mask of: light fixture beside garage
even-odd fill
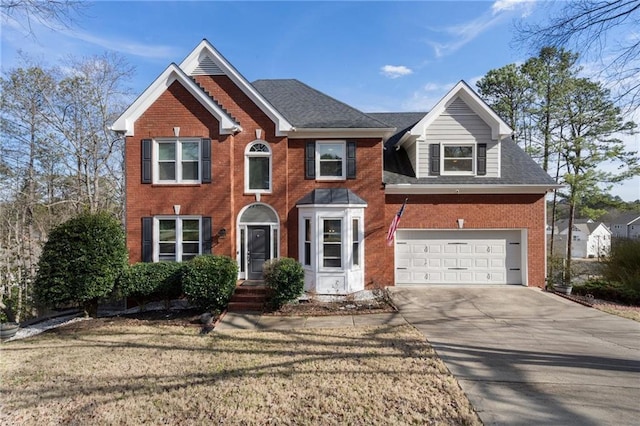
[[[459,229],[463,229],[464,225],[464,219],[460,218],[456,220],[457,225]]]

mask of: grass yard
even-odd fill
[[[104,319],[78,322],[29,339],[0,344],[0,423],[5,424],[196,424],[213,423],[236,424],[367,424],[403,424],[476,425],[481,423],[458,385],[420,333],[408,326],[368,328],[310,329],[276,332],[250,332],[216,333],[200,336],[197,327],[169,326],[122,319]]]

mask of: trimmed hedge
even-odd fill
[[[304,271],[302,265],[294,259],[290,258],[279,258],[265,262],[263,271],[264,275],[265,283],[270,289],[270,303],[273,308],[277,309],[287,302],[297,299],[304,292]]]
[[[182,283],[182,288],[190,303],[205,311],[221,311],[226,307],[235,289],[237,280],[238,270],[237,262],[229,257],[217,255],[200,255],[183,264]]]
[[[184,264],[173,262],[161,262],[157,263],[138,263],[127,267],[121,276],[118,281],[118,288],[123,297],[133,297],[142,307],[151,298],[155,296],[164,299],[166,304],[173,298],[179,297],[182,291],[181,278],[181,271]]]
[[[640,305],[640,292],[621,284],[607,281],[600,279],[587,280],[583,285],[574,285],[571,291],[575,294],[584,296],[591,293],[595,298],[632,305]]]

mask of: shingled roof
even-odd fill
[[[252,83],[253,87],[287,119],[294,126],[300,128],[354,128],[363,129],[367,128],[380,129],[388,128],[388,125],[301,82],[294,79],[277,79],[275,80],[257,80]]]
[[[442,175],[437,178],[416,178],[414,169],[404,148],[395,149],[398,141],[428,113],[424,112],[405,112],[401,113],[369,113],[369,115],[398,130],[386,141],[384,155],[384,184],[452,185],[555,185],[555,181],[528,155],[512,141],[507,139],[501,141],[501,177],[497,178],[469,176]]]

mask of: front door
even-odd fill
[[[247,258],[248,262],[248,274],[247,279],[252,280],[259,280],[263,278],[263,265],[266,260],[270,259],[270,240],[269,236],[270,226],[248,226]]]

